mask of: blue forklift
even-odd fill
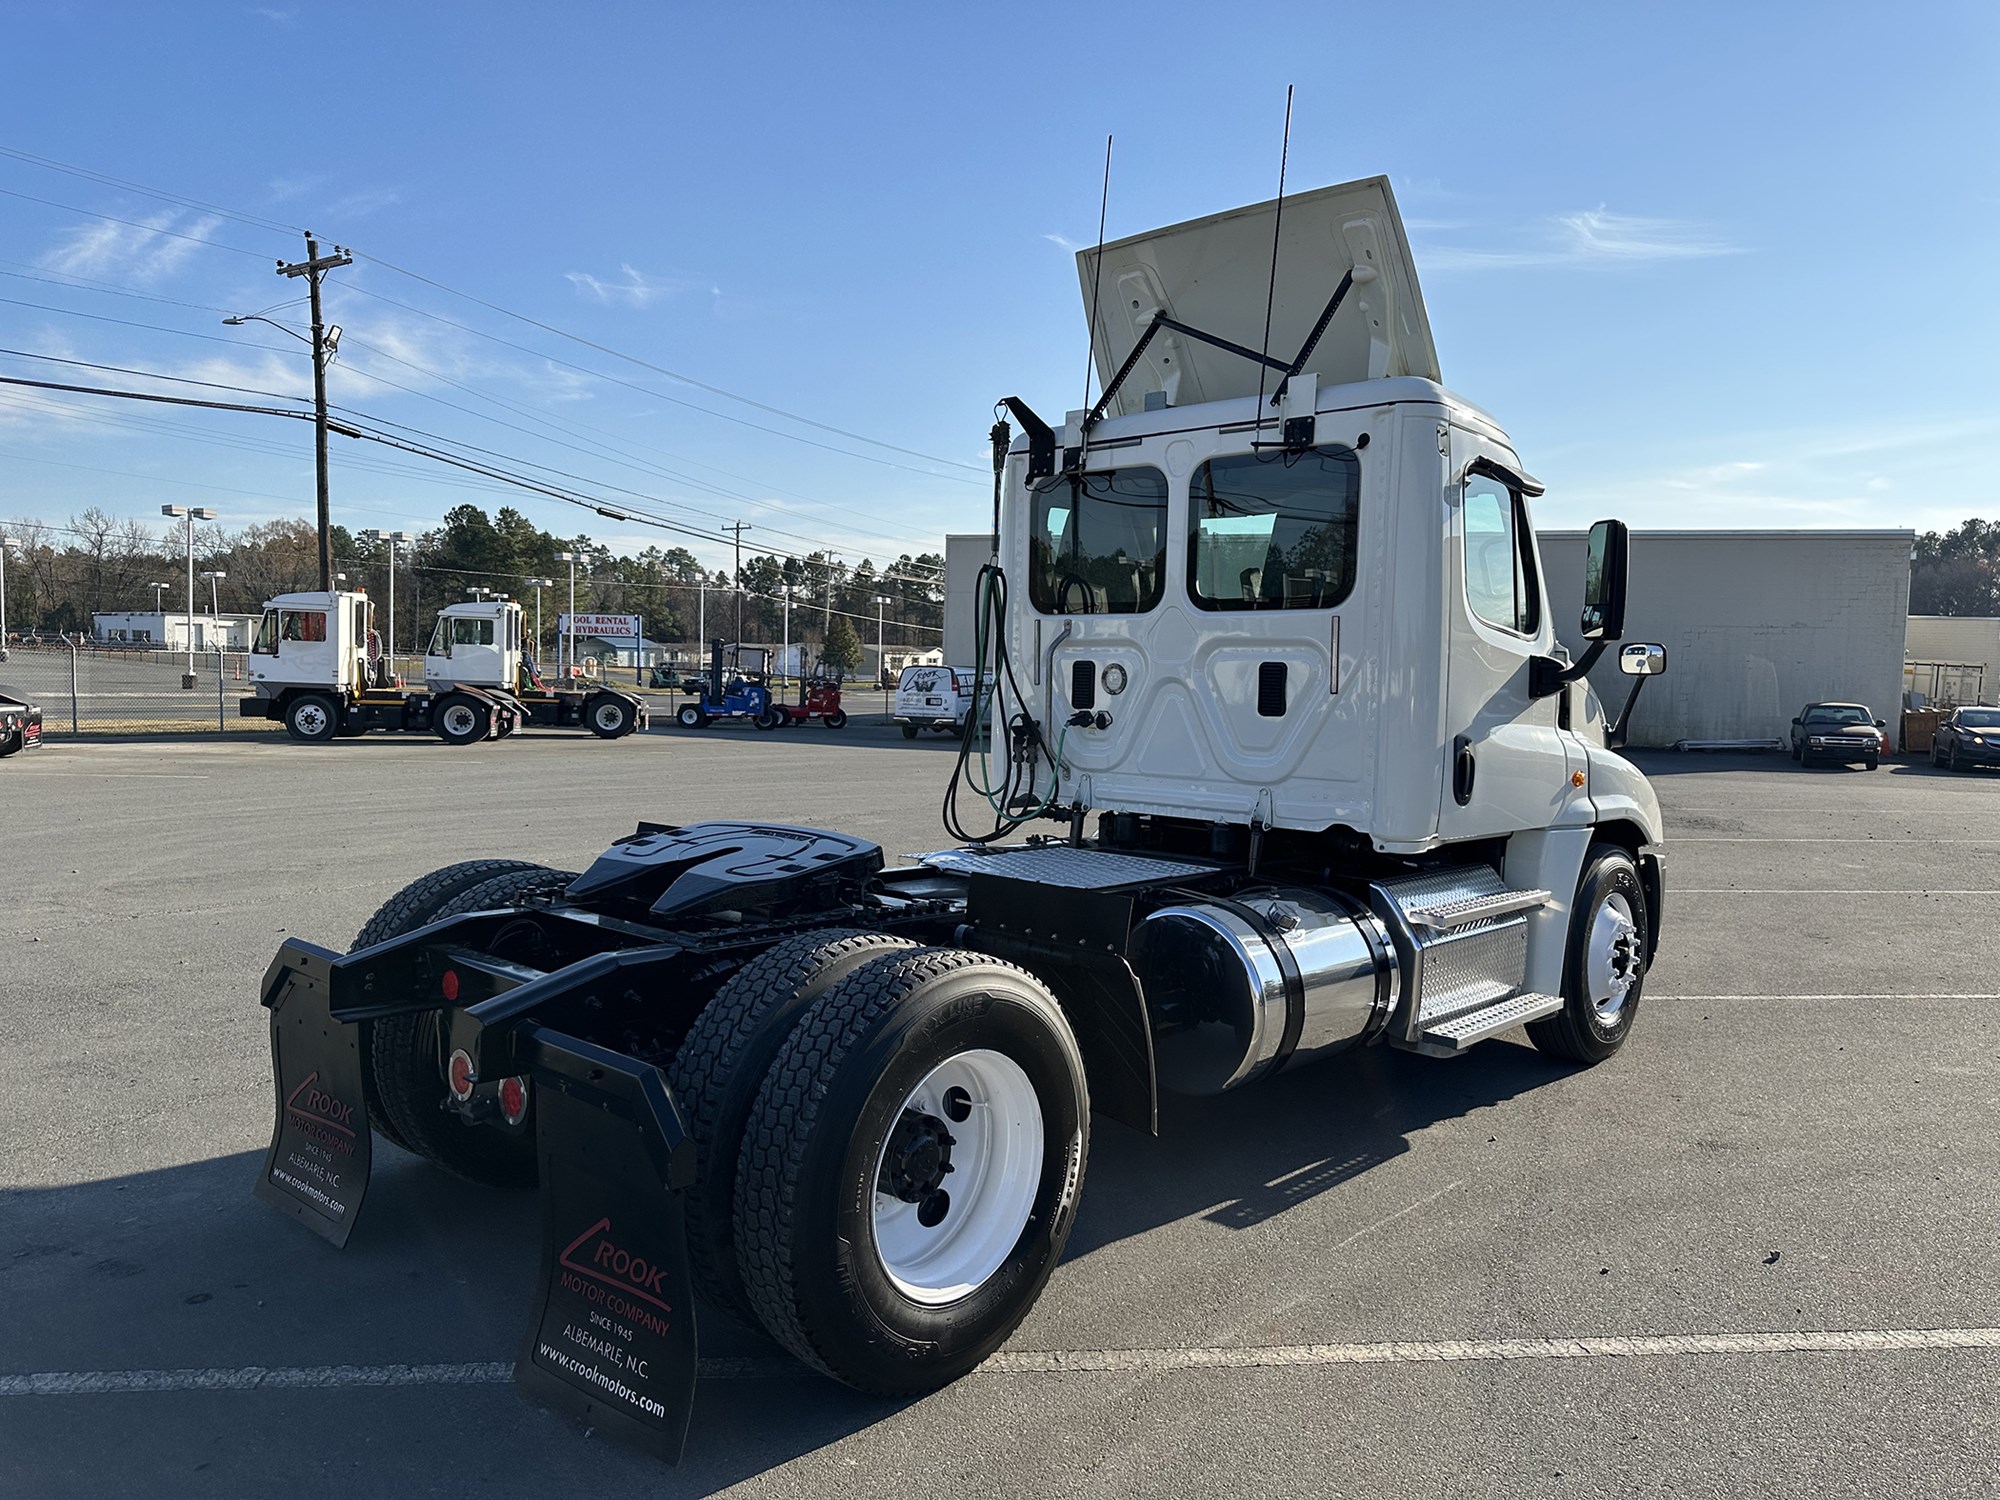
[[[741,645],[735,648],[736,663],[725,667],[725,654],[729,647],[719,637],[711,643],[710,664],[707,673],[684,680],[680,689],[696,695],[695,701],[681,705],[676,714],[678,723],[687,728],[705,728],[718,719],[748,720],[761,730],[772,731],[787,721],[785,711],[775,704],[764,663],[765,651],[753,648],[758,663],[753,669],[744,665]]]

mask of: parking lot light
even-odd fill
[[[213,508],[163,504],[160,511],[164,516],[185,520],[187,579],[186,649],[187,663],[182,682],[183,689],[190,690],[197,686],[194,664],[194,616],[195,610],[194,525],[197,520],[214,521],[218,514]]]
[[[10,552],[18,553],[23,544],[19,539],[0,534],[0,661],[8,660],[6,625],[6,583],[5,568]]]

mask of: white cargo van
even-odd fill
[[[928,727],[946,733],[960,732],[974,704],[974,673],[972,668],[937,665],[913,665],[904,668],[897,686],[892,715],[907,739],[915,739],[921,730]]]

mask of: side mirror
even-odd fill
[[[1881,719],[1875,719],[1873,722],[1875,727],[1879,730],[1886,730],[1887,726],[1886,721]]]
[[[1629,534],[1624,522],[1603,519],[1592,527],[1588,537],[1580,634],[1585,641],[1613,641],[1622,638],[1624,629],[1628,564]]]
[[[1618,662],[1620,672],[1624,675],[1642,677],[1664,675],[1667,669],[1667,653],[1663,645],[1651,643],[1632,643],[1624,646],[1620,652]]]

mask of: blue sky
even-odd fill
[[[332,399],[377,417],[566,471],[706,534],[740,515],[751,543],[885,558],[985,524],[984,439],[995,397],[1017,393],[1052,416],[1080,402],[1085,335],[1070,250],[1095,237],[1103,137],[1116,135],[1108,231],[1114,237],[1271,196],[1286,84],[1297,84],[1288,184],[1296,190],[1380,172],[1391,176],[1411,233],[1446,382],[1497,415],[1549,489],[1543,527],[1620,514],[1638,526],[1941,526],[2000,511],[1984,463],[2000,420],[1993,248],[2000,240],[2000,6],[1946,3],[1898,13],[1858,5],[1316,6],[1273,12],[1158,2],[1114,17],[1082,7],[275,4],[13,6],[0,71],[0,145],[341,241],[368,257],[329,278],[331,317],[346,330]],[[221,327],[221,311],[260,312],[296,294],[270,267],[302,252],[296,235],[0,156],[0,347],[285,393],[308,389],[303,346],[266,326]],[[0,519],[60,517],[90,504],[152,519],[163,500],[206,500],[232,525],[311,509],[310,431],[273,419],[36,396],[0,388]],[[456,502],[506,503],[470,477],[336,438],[334,513],[346,525],[423,527]],[[683,542],[719,564],[724,550],[516,495],[539,525],[628,547]],[[504,316],[456,290],[766,406],[877,441],[867,444],[672,379]],[[59,366],[0,355],[0,373],[45,378]]]

